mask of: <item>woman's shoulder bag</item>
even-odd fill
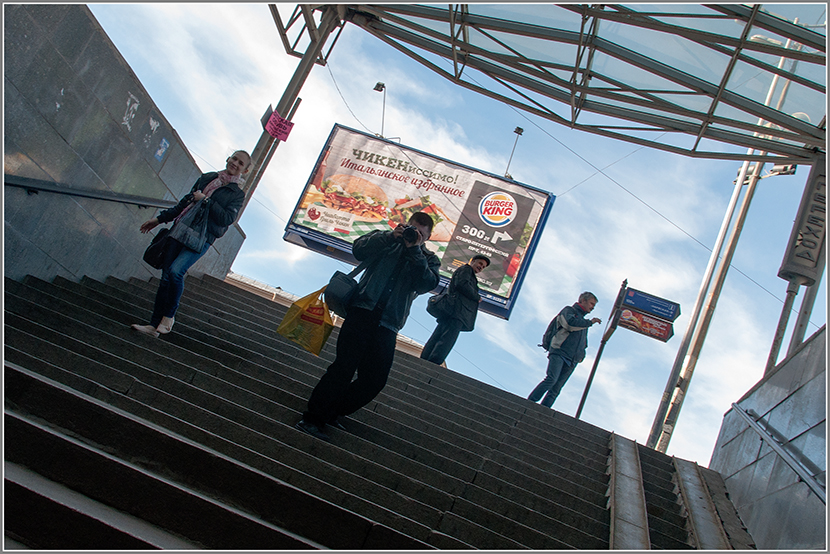
[[[144,261],[152,267],[156,269],[162,269],[166,249],[169,243],[169,233],[170,229],[162,227],[154,237],[148,247],[145,251],[143,257]]]

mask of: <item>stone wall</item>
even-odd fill
[[[4,4],[4,173],[59,183],[74,187],[168,200],[181,199],[201,173],[192,156],[86,6],[61,4]],[[140,259],[151,237],[138,232],[139,225],[156,214],[157,209],[47,192],[29,194],[23,189],[4,185],[4,275],[17,279],[29,274],[48,280],[58,275],[76,280],[86,275],[100,280],[107,276],[148,278],[159,273]],[[190,271],[224,278],[246,237],[236,224]]]
[[[758,549],[792,550],[813,549],[826,550],[826,506],[784,461],[733,409],[725,415],[709,467],[722,474],[730,496]],[[737,404],[745,410],[752,410],[788,442],[786,449],[804,464],[826,489],[826,327],[823,327],[742,397]]]

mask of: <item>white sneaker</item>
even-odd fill
[[[146,325],[132,324],[131,328],[144,334],[150,335],[154,337],[159,337],[159,332],[154,327],[150,325]]]
[[[174,318],[166,317],[165,315],[160,323],[156,329],[159,334],[165,334],[169,333],[172,329],[174,322]]]

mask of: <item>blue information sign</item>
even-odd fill
[[[660,318],[673,322],[680,314],[680,307],[678,303],[672,302],[659,297],[654,296],[632,288],[628,288],[625,293],[623,304],[637,309]]]

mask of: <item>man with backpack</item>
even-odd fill
[[[588,328],[595,323],[601,323],[601,319],[595,317],[588,321],[585,316],[593,310],[598,301],[596,296],[590,292],[583,292],[574,306],[565,306],[550,323],[543,337],[541,346],[547,351],[549,360],[545,379],[536,386],[527,399],[537,403],[541,397],[543,406],[551,407],[566,382],[573,372],[576,365],[584,359],[587,346],[587,338]]]

